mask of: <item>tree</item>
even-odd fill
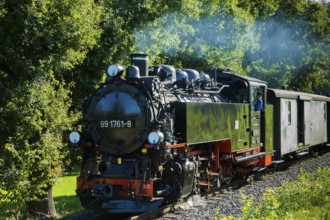
[[[303,0],[297,0],[293,1],[280,1],[280,6],[273,16],[260,19],[256,22],[256,32],[260,34],[260,46],[257,50],[246,53],[244,59],[245,70],[248,74],[257,78],[263,79],[268,82],[270,87],[278,88],[284,86],[290,89],[297,89],[307,92],[319,92],[328,93],[330,80],[329,71],[329,41],[329,7],[324,3],[310,2]]]
[[[330,4],[326,5],[325,3],[322,4],[314,2],[310,2],[305,9],[304,18],[308,23],[307,27],[306,42],[304,46],[305,50],[304,58],[299,66],[293,72],[294,77],[290,83],[289,87],[296,87],[303,91],[308,92],[330,94],[330,62],[329,64],[330,56],[330,16],[329,18],[330,10]]]
[[[138,52],[146,53],[150,51],[144,50],[137,51],[134,43],[136,30],[142,28],[146,22],[157,22],[156,19],[168,11],[173,11],[180,10],[182,2],[181,0],[159,0],[155,1],[149,0],[119,0],[105,1],[99,1],[102,6],[100,26],[102,33],[99,42],[93,49],[88,52],[87,56],[82,65],[77,66],[74,70],[72,75],[78,86],[74,91],[74,98],[77,99],[83,97],[92,92],[97,84],[104,79],[106,69],[111,64],[116,63],[120,63],[123,65],[130,65],[130,60],[129,58],[131,53]]]
[[[55,210],[47,207],[52,204],[52,198],[46,196],[51,194],[51,188],[62,170],[62,159],[65,154],[63,148],[65,131],[70,128],[76,116],[69,115],[69,109],[71,104],[69,89],[74,85],[65,83],[64,79],[69,78],[71,70],[85,59],[87,52],[96,44],[101,32],[98,26],[100,19],[100,7],[91,0],[64,0],[56,1],[48,0],[40,1],[36,0],[18,1],[12,1],[0,2],[0,80],[4,85],[6,93],[5,101],[0,106],[0,163],[2,168],[0,172],[0,209],[2,214],[8,216],[16,215],[17,219],[23,206],[27,204],[31,214],[39,216],[55,215]]]
[[[55,215],[55,208],[48,210],[48,203],[41,202],[45,199],[45,192],[51,193],[51,187],[61,173],[61,160],[64,155],[61,152],[63,145],[63,131],[67,129],[73,118],[67,114],[70,106],[70,102],[68,90],[59,82],[50,76],[37,78],[33,82],[26,81],[17,88],[7,92],[8,101],[0,110],[2,117],[0,122],[1,126],[1,144],[2,148],[0,149],[2,168],[0,172],[1,177],[0,188],[0,198],[1,204],[0,208],[4,208],[9,205],[13,207],[13,213],[2,212],[8,214],[17,214],[26,201],[30,212],[38,216]],[[49,203],[53,202],[51,197]]]
[[[237,6],[239,1],[187,1],[182,2],[180,10],[167,12],[155,21],[145,24],[144,28],[136,29],[135,40],[136,44],[135,48],[139,51],[146,51],[159,62],[167,62],[174,64],[178,67],[182,66],[193,68],[229,68],[234,70],[239,73],[244,74],[242,67],[243,55],[248,48],[255,46],[255,39],[252,33],[253,22],[253,18],[247,11]]]
[[[180,67],[187,67],[199,69],[214,68],[229,68],[240,74],[246,74],[268,81],[271,87],[286,86],[312,92],[318,91],[327,92],[330,84],[329,49],[329,5],[303,0],[197,0],[132,0],[95,1],[91,0],[29,0],[25,1],[8,0],[0,2],[0,79],[6,91],[6,95],[0,94],[0,165],[6,168],[0,171],[0,210],[10,205],[15,208],[13,214],[19,212],[26,202],[33,207],[32,199],[39,202],[41,197],[46,197],[61,169],[60,161],[67,153],[60,140],[64,136],[65,125],[68,129],[72,123],[68,113],[70,106],[69,96],[80,98],[90,94],[96,84],[103,80],[106,67],[110,64],[118,62],[129,66],[129,54],[133,52],[149,53],[151,63],[167,63]],[[48,106],[56,109],[50,110]]]

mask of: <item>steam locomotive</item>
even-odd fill
[[[75,131],[70,134],[70,141],[81,146],[84,151],[81,173],[77,180],[77,193],[83,207],[88,209],[101,210],[111,213],[135,213],[152,211],[163,204],[177,201],[201,190],[214,189],[228,183],[235,177],[245,177],[252,173],[261,171],[274,164],[280,163],[290,158],[300,156],[317,151],[321,147],[328,147],[330,122],[327,118],[330,107],[330,98],[325,96],[267,88],[266,82],[254,78],[237,75],[225,70],[216,69],[199,72],[193,69],[177,69],[168,65],[148,66],[148,54],[131,54],[131,65],[125,69],[119,65],[111,65],[108,69],[109,80],[101,85],[89,99],[85,99],[83,117],[83,130],[79,133]],[[259,109],[255,109],[255,98],[257,94],[261,97]]]

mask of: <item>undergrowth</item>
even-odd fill
[[[255,199],[250,197],[244,196],[242,200],[243,204],[240,220],[269,219],[278,220],[276,219],[293,220],[299,219],[300,220],[325,220],[330,219],[330,167],[325,167],[323,168],[318,168],[317,172],[313,173],[309,173],[303,170],[301,170],[296,181],[286,182],[280,187],[273,189],[267,189],[262,198],[255,205]],[[212,219],[222,219],[223,220],[238,219],[231,216],[224,216],[220,214]]]

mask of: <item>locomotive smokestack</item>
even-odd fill
[[[149,70],[148,63],[148,55],[146,54],[131,54],[131,65],[134,65],[138,67],[140,71],[140,76],[148,76],[148,68]]]

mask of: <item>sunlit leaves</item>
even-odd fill
[[[66,154],[63,141],[69,128],[77,117],[69,114],[69,109],[71,105],[69,86],[63,80],[69,78],[66,74],[85,59],[88,51],[94,47],[101,33],[99,25],[100,19],[100,7],[91,0],[72,0],[49,1],[31,0],[33,1],[4,1],[0,3],[0,76],[0,80],[6,89],[5,99],[1,99],[0,116],[0,159],[2,167],[0,174],[0,208],[4,206],[6,211],[0,211],[5,215],[11,216],[15,211],[17,215],[25,202],[34,200],[44,193],[45,189],[53,184],[62,171],[62,160]],[[8,212],[8,206],[15,207]]]
[[[237,219],[291,219],[328,219],[330,215],[330,197],[329,193],[330,187],[330,169],[326,167],[324,168],[320,168],[314,173],[309,173],[305,171],[301,171],[296,181],[290,182],[286,182],[280,187],[273,189],[269,189],[264,193],[263,197],[258,200],[257,204],[254,203],[255,198],[249,198],[243,196],[242,216]]]
[[[193,68],[229,68],[234,70],[239,73],[243,74],[242,63],[245,51],[257,45],[256,42],[257,38],[252,32],[253,24],[253,20],[251,16],[232,2],[226,1],[213,3],[205,1],[196,1],[196,3],[185,6],[185,0],[181,6],[183,8],[195,7],[194,14],[184,10],[176,12],[169,12],[164,14],[153,22],[147,23],[141,28],[135,28],[135,36],[136,50],[145,52],[152,55],[154,62],[159,61],[170,63],[179,67],[183,66]]]
[[[290,89],[297,89],[308,92],[321,92],[324,94],[329,92],[330,77],[328,73],[330,68],[329,61],[329,46],[330,20],[328,14],[328,7],[324,4],[299,0],[294,1],[285,1],[279,4],[279,8],[275,12],[274,16],[264,18],[260,21],[256,22],[256,30],[260,35],[260,45],[258,49],[245,54],[244,66],[249,75],[262,79],[268,82],[270,87],[278,88],[284,86]]]
[[[101,80],[106,80],[104,74],[107,66],[113,63],[130,64],[129,54],[133,52],[148,53],[150,57],[150,64],[168,63],[177,67],[186,67],[199,69],[220,68],[228,68],[239,74],[246,74],[268,81],[271,88],[283,85],[309,92],[330,92],[329,39],[330,25],[328,5],[302,0],[285,1],[281,0],[119,0],[108,1],[77,0],[32,0],[28,1],[0,1],[0,80],[6,89],[6,103],[0,98],[0,138],[0,166],[6,168],[1,171],[0,186],[0,195],[8,198],[0,201],[15,197],[15,207],[21,206],[22,195],[32,195],[32,185],[40,186],[52,183],[60,171],[60,160],[67,150],[63,150],[63,132],[72,122],[67,118],[71,94],[66,89],[73,89],[73,96],[81,98],[89,94]],[[69,87],[68,82],[75,82],[75,87]],[[17,185],[23,190],[18,192]],[[2,177],[9,182],[1,181]]]
[[[10,204],[19,207],[22,202],[16,204],[16,200],[25,201],[30,201],[36,199],[38,195],[42,194],[45,187],[54,183],[61,172],[63,153],[62,154],[63,142],[63,137],[65,130],[69,129],[75,117],[69,117],[68,110],[70,107],[70,101],[68,89],[63,82],[58,82],[51,74],[45,77],[39,77],[32,81],[26,81],[8,94],[9,100],[5,106],[0,112],[2,116],[2,120],[0,121],[1,129],[0,135],[2,148],[0,148],[1,157],[4,165],[0,172],[0,190],[8,193],[3,196],[11,201]],[[0,203],[6,200],[0,197]],[[9,173],[13,175],[6,175]]]
[[[24,79],[38,73],[47,72],[52,69],[57,69],[56,73],[72,69],[76,64],[81,63],[86,56],[87,51],[93,47],[96,43],[101,31],[97,26],[99,22],[100,16],[99,9],[92,0],[84,1],[80,0],[68,1],[69,0],[53,1],[49,0],[43,1],[34,0],[29,3],[25,3],[17,1],[8,1],[8,3],[3,5],[3,10],[7,10],[11,12],[6,14],[0,22],[2,29],[0,35],[2,51],[1,49],[0,63],[4,69],[12,71],[10,77],[14,77],[15,80]]]

